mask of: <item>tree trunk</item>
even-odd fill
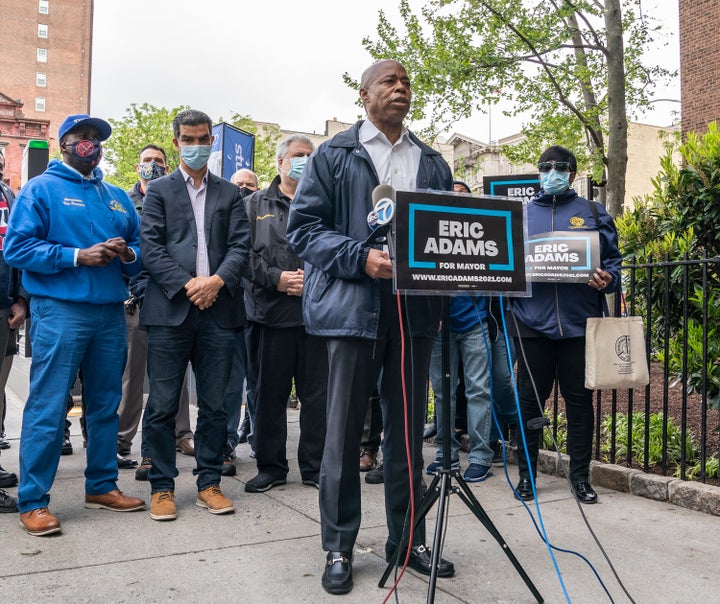
[[[607,166],[608,178],[606,208],[613,217],[622,213],[623,209],[626,185],[627,155],[627,135],[628,127],[626,109],[624,54],[621,5],[619,0],[605,0],[605,23],[607,35],[608,109],[608,127]]]

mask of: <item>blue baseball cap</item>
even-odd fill
[[[109,138],[113,129],[108,122],[98,118],[93,118],[86,114],[69,115],[60,126],[58,132],[58,140],[60,140],[70,131],[81,125],[86,125],[94,127],[98,130],[100,136],[100,140],[103,141]]]

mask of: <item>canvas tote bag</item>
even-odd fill
[[[635,316],[625,317],[591,317],[587,319],[585,350],[585,387],[592,390],[609,389],[626,389],[644,387],[649,383],[649,373],[648,369],[642,317]]]

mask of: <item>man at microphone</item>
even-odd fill
[[[452,174],[439,152],[422,143],[402,124],[411,106],[411,85],[404,66],[392,60],[382,60],[369,67],[362,75],[359,92],[368,118],[322,144],[309,159],[289,214],[288,238],[297,255],[306,262],[302,314],[308,333],[325,337],[329,361],[327,429],[320,475],[320,502],[322,543],[328,557],[321,584],[328,593],[341,594],[352,590],[352,554],[361,519],[359,470],[357,454],[369,397],[377,383],[383,408],[384,434],[383,449],[387,527],[386,560],[404,560],[405,552],[397,552],[410,499],[409,477],[411,473],[416,507],[422,493],[422,438],[431,345],[440,321],[440,298],[411,296],[403,300],[401,317],[392,290],[393,262],[379,241],[373,242],[368,221],[374,190],[381,184],[404,190],[424,189],[451,190]],[[430,552],[426,546],[424,522],[414,532],[409,566],[419,572],[430,575]],[[412,467],[408,470],[405,447],[403,371],[407,398]],[[451,562],[440,560],[438,577],[451,576],[455,571]],[[403,336],[406,350],[404,364],[400,356]]]

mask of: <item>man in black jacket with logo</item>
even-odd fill
[[[247,318],[248,372],[255,404],[255,446],[258,474],[246,483],[245,491],[253,493],[263,492],[285,483],[289,469],[286,454],[287,426],[287,401],[291,391],[293,377],[301,405],[298,459],[303,484],[317,488],[324,443],[327,382],[327,357],[324,342],[306,333],[302,318],[301,297],[303,293],[304,278],[303,263],[289,246],[286,235],[288,214],[303,168],[314,147],[305,135],[294,134],[280,142],[277,149],[278,174],[269,187],[244,198],[250,227],[250,253],[246,271],[247,284],[245,298]]]

